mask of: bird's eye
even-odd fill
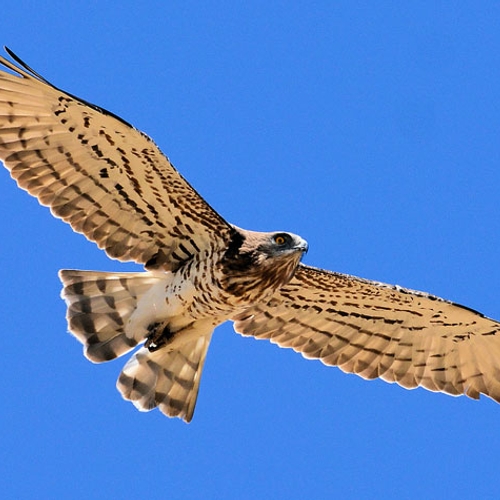
[[[274,242],[278,245],[283,245],[286,243],[286,239],[284,235],[276,235],[274,238]]]

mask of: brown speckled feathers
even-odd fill
[[[41,203],[50,207],[53,214],[69,223],[75,231],[82,233],[114,258],[144,264],[151,268],[174,269],[194,254],[208,248],[228,245],[230,227],[190,186],[149,138],[113,115],[89,104],[54,87],[38,77],[0,57],[0,62],[20,76],[0,72],[0,156],[19,186],[38,198]]]
[[[289,347],[309,358],[317,358],[327,365],[336,365],[346,372],[355,373],[366,379],[381,378],[388,382],[395,382],[408,389],[421,386],[432,391],[440,391],[455,395],[465,394],[476,399],[483,393],[500,402],[500,324],[474,311],[430,295],[301,265],[292,280],[279,291],[269,303],[255,306],[235,317],[235,330],[243,334],[269,340],[283,347]]]
[[[52,86],[10,52],[20,66],[0,57],[0,63],[11,72],[0,71],[0,157],[17,183],[63,219],[114,258],[143,264],[148,271],[137,273],[111,273],[61,270],[69,329],[84,346],[84,353],[93,362],[103,362],[126,354],[142,344],[126,364],[116,384],[121,394],[143,411],[158,407],[164,414],[192,420],[203,366],[214,327],[230,319],[238,333],[264,339],[368,379],[379,377],[407,388],[421,387],[477,399],[482,393],[500,402],[500,324],[468,308],[422,293],[310,267],[299,264],[308,244],[296,234],[279,232],[263,233],[243,230],[226,222],[191,187],[149,138],[111,113]]]

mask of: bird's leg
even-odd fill
[[[174,334],[169,330],[168,324],[162,323],[153,323],[148,326],[148,334],[146,338],[145,346],[151,353],[159,349],[168,343],[168,341],[172,338]]]

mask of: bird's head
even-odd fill
[[[287,258],[293,256],[295,256],[299,261],[303,253],[307,252],[308,248],[308,243],[301,237],[292,233],[284,232],[275,232],[271,233],[257,233],[263,235],[257,239],[260,240],[257,250],[259,252],[266,258]]]
[[[255,289],[268,290],[272,292],[287,283],[292,277],[303,255],[308,249],[308,243],[300,236],[287,232],[256,232],[237,229],[232,244],[226,253],[224,260],[224,270],[229,287],[239,294],[243,293],[245,289]]]

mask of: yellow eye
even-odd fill
[[[282,245],[286,243],[286,238],[282,235],[278,235],[274,237],[275,244]]]

